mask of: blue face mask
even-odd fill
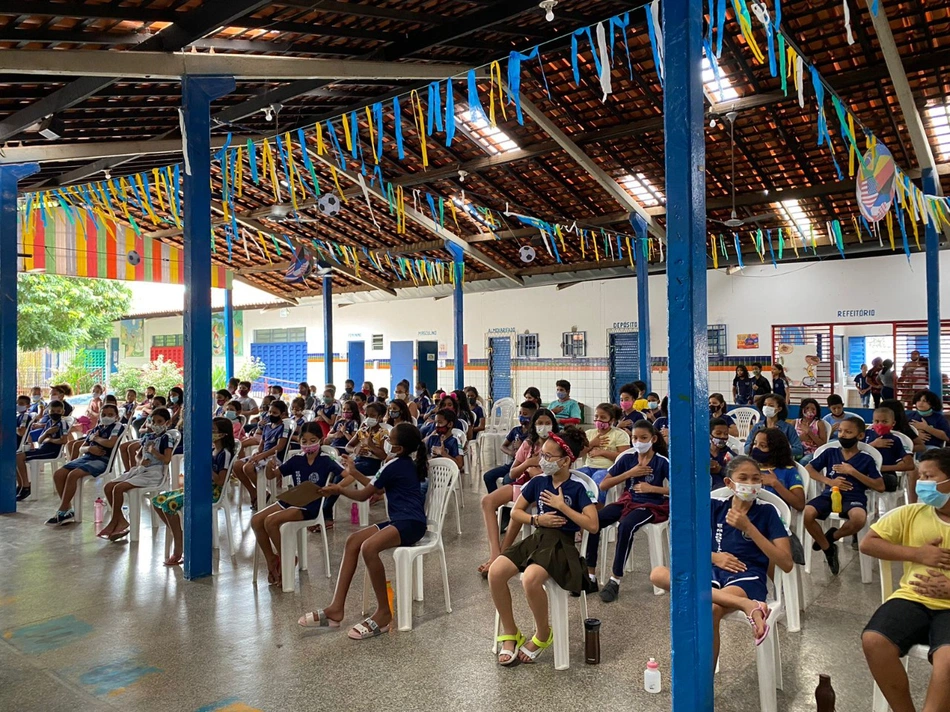
[[[558,392],[557,390],[557,397],[559,400],[563,400],[567,399],[568,395],[567,391],[563,391],[559,390]]]
[[[950,500],[950,493],[944,493],[937,490],[937,482],[926,480],[919,480],[916,484],[916,492],[919,502],[926,504],[938,509],[944,507]]]
[[[927,417],[933,414],[933,408],[922,410],[918,408],[917,413],[922,417]]]
[[[519,416],[519,421],[521,425],[526,426],[530,423],[531,419],[531,417],[527,416]]]

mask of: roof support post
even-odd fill
[[[463,292],[464,270],[464,251],[453,243],[449,243],[447,247],[453,258],[452,268],[454,281],[453,296],[453,322],[454,344],[454,382],[456,391],[464,388],[464,296]]]
[[[646,237],[646,227],[639,215],[633,214],[630,218],[638,239],[633,245],[635,263],[637,290],[638,328],[638,343],[639,377],[646,383],[648,392],[652,390],[650,343],[649,270],[645,246],[639,240]]]
[[[332,303],[332,277],[328,274],[323,276],[322,281],[322,294],[324,317],[324,346],[325,386],[334,383],[333,376],[333,326]]]
[[[941,366],[941,325],[940,302],[939,245],[939,235],[932,219],[926,226],[925,245],[928,352],[928,371],[930,390],[942,397],[943,390]],[[922,180],[924,192],[931,195],[936,195],[939,188],[939,182],[933,170],[923,169]]]
[[[233,288],[227,288],[225,291],[225,300],[223,312],[224,338],[224,343],[223,348],[225,360],[225,370],[226,378],[230,379],[235,376],[235,369],[234,358],[235,354],[234,333],[234,318],[233,295]]]

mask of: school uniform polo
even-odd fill
[[[768,557],[748,535],[728,524],[726,519],[733,502],[733,496],[723,498],[713,498],[711,502],[712,548],[713,553],[730,553],[746,565],[746,570],[742,572],[730,572],[713,566],[712,587],[721,589],[732,586],[741,588],[751,600],[765,601],[767,596],[767,584],[770,561]],[[789,532],[774,505],[760,500],[755,500],[747,513],[750,523],[770,541],[790,537]]]
[[[846,463],[852,466],[862,474],[872,479],[880,479],[881,475],[873,458],[867,453],[859,451],[849,459],[845,459],[843,451],[840,447],[830,447],[816,457],[808,464],[817,471],[822,473],[831,480],[843,476],[853,486],[851,490],[841,492],[842,500],[842,516],[847,517],[848,510],[855,507],[867,510],[867,486],[851,475],[839,475],[832,470],[835,465]],[[820,495],[807,503],[818,511],[818,519],[825,519],[832,511],[832,504],[831,500],[832,486],[828,484]]]

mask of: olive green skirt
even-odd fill
[[[585,574],[586,566],[574,542],[574,533],[548,528],[538,528],[533,534],[506,550],[503,555],[514,563],[520,572],[524,572],[530,564],[536,564],[544,568],[555,583],[565,590],[579,594],[584,586],[587,579]]]

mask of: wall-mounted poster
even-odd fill
[[[122,343],[122,352],[124,357],[128,358],[145,357],[145,343],[144,320],[140,319],[129,319],[120,322],[120,339]]]
[[[759,348],[759,335],[755,332],[750,334],[737,334],[737,349],[742,350],[753,350]]]
[[[214,356],[224,356],[224,320],[223,313],[217,312],[212,314],[212,344]],[[234,355],[238,357],[243,356],[243,311],[235,311],[233,328],[234,332]]]

